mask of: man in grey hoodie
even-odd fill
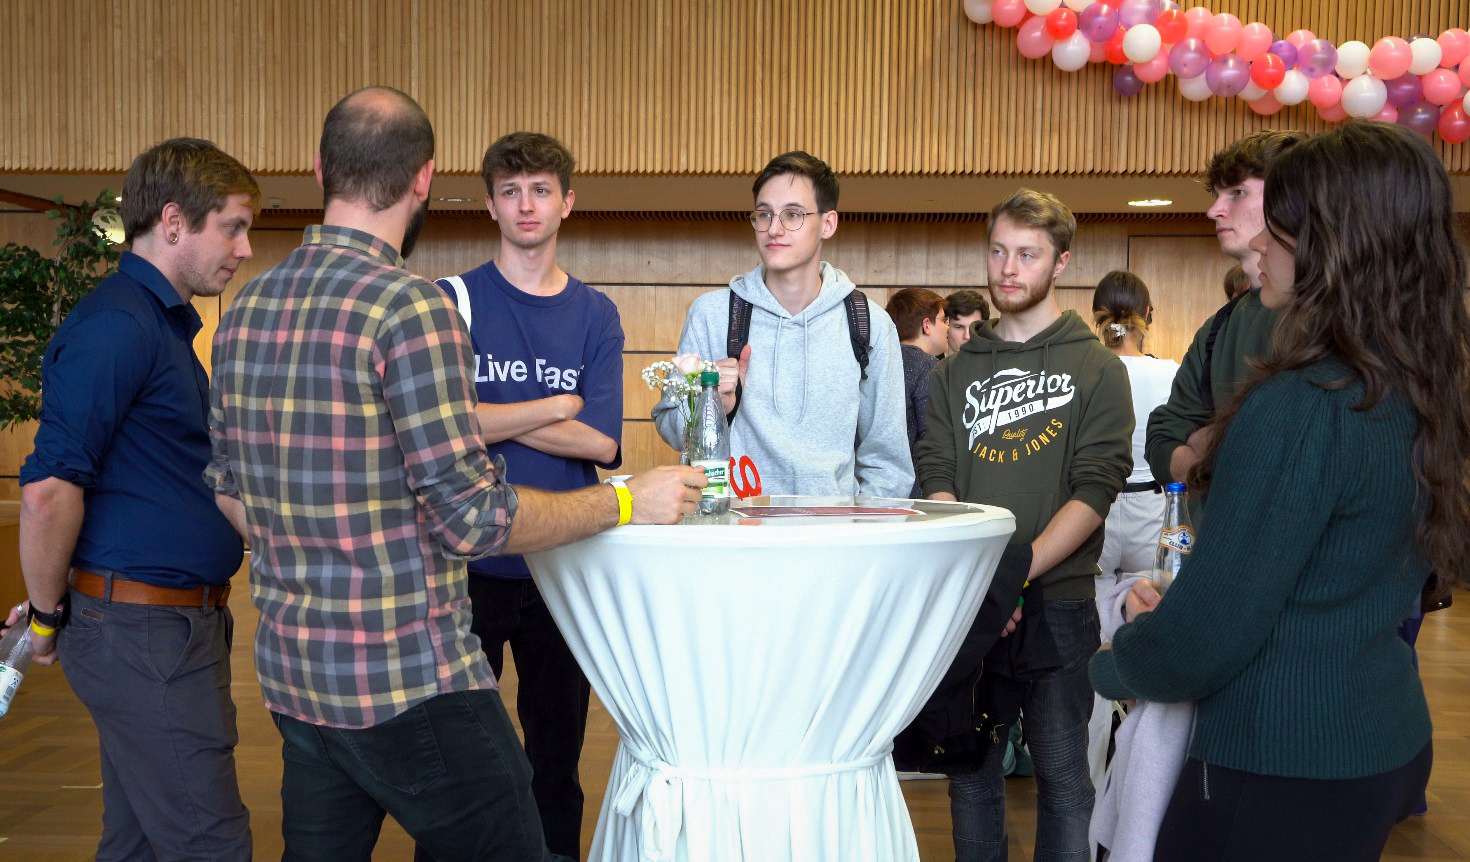
[[[1053,667],[1018,682],[1027,742],[1038,778],[1037,860],[1087,860],[1089,852],[1088,825],[1095,798],[1087,763],[1088,721],[1093,705],[1086,664],[1099,645],[1099,622],[1093,594],[1106,514],[1131,470],[1132,403],[1126,369],[1073,310],[1062,314],[1051,289],[1066,266],[1076,219],[1054,196],[1022,189],[993,209],[988,222],[988,287],[999,319],[972,327],[972,337],[935,371],[928,408],[928,435],[916,447],[921,488],[932,499],[969,501],[1005,507],[1015,514],[1017,529],[1011,543],[1030,543],[1030,583],[1041,590],[1046,643],[1028,638],[1017,663],[1045,664],[1039,656],[1054,646]],[[990,745],[976,769],[949,776],[956,856],[959,862],[1006,859],[1003,745]]]
[[[748,456],[757,468],[763,494],[907,496],[914,481],[906,434],[902,363],[896,328],[881,307],[864,299],[870,323],[866,370],[856,360],[845,301],[856,288],[844,273],[820,259],[821,244],[837,230],[838,179],[825,162],[797,150],[772,159],[753,184],[755,208],[750,216],[762,265],[731,280],[730,287],[702,295],[690,306],[678,351],[716,361],[726,413],[733,413],[730,454],[738,461]],[[666,395],[651,411],[662,438],[678,450],[683,448],[686,418],[677,399]],[[739,356],[727,357],[732,293],[751,304],[749,338]]]

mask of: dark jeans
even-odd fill
[[[1095,798],[1087,761],[1088,725],[1094,698],[1087,674],[1088,662],[1100,645],[1099,622],[1094,599],[1046,602],[1046,619],[1064,667],[1027,684],[1021,705],[1026,744],[1033,760],[1037,784],[1038,810],[1034,860],[1038,862],[1085,862],[1089,857],[1088,827]],[[1002,862],[1007,859],[1004,777],[1001,771],[1005,745],[989,745],[978,772],[950,775],[949,792],[957,862]]]
[[[529,791],[530,770],[497,690],[445,693],[422,702],[386,722],[362,730],[343,730],[309,724],[277,713],[271,713],[283,738],[282,829],[285,845],[283,862],[370,861],[385,814],[390,815],[434,858],[443,862],[490,860],[509,862],[544,862],[553,858],[546,849],[537,812]]]
[[[1328,860],[1335,862],[1369,862],[1379,859],[1394,824],[1408,815],[1426,788],[1432,762],[1432,744],[1427,744],[1414,759],[1403,767],[1373,776],[1341,780],[1319,780],[1260,775],[1203,763],[1195,758],[1187,759],[1161,825],[1154,858],[1158,862],[1210,862],[1214,860],[1254,860],[1258,862]]]
[[[74,692],[90,713],[99,733],[104,807],[102,836],[96,860],[234,860],[249,862],[253,845],[248,814],[239,794],[234,754],[238,739],[235,707],[230,696],[233,620],[227,608],[152,607],[97,600],[71,590],[71,618],[57,641],[61,666]]]

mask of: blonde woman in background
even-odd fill
[[[1092,303],[1094,324],[1103,344],[1119,356],[1128,371],[1136,421],[1132,441],[1133,471],[1107,516],[1096,590],[1104,642],[1123,621],[1119,605],[1133,580],[1129,575],[1151,571],[1165,510],[1162,489],[1153,477],[1143,454],[1149,414],[1167,399],[1179,363],[1145,354],[1144,345],[1153,311],[1147,287],[1139,277],[1125,270],[1106,273],[1096,288]],[[1119,816],[1123,768],[1115,768],[1116,775],[1107,774],[1107,754],[1112,726],[1113,702],[1096,696],[1089,731],[1089,767],[1098,794],[1091,832],[1093,841],[1110,847],[1113,859],[1148,858],[1141,850],[1132,855],[1128,846],[1113,847],[1116,827],[1122,819],[1126,831],[1128,818]],[[1158,753],[1177,752],[1179,763],[1166,764],[1167,787],[1159,788],[1157,806],[1142,806],[1138,814],[1151,817],[1156,828],[1183,756],[1183,743]],[[1127,733],[1120,729],[1116,760],[1127,760],[1126,741],[1132,739],[1142,715],[1134,715]],[[1168,709],[1146,703],[1144,713],[1189,713],[1189,704],[1169,705]],[[1141,834],[1152,835],[1157,829],[1143,829]],[[1163,720],[1163,715],[1155,715],[1148,723]],[[1134,776],[1153,773],[1147,768]],[[1187,734],[1188,718],[1182,724]]]

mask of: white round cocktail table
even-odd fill
[[[527,555],[534,578],[567,641],[621,735],[589,860],[711,862],[798,860],[918,860],[917,845],[890,756],[893,739],[914,717],[947,669],[978,610],[1015,523],[1008,510],[971,504],[861,498],[770,497],[754,501],[775,506],[909,507],[921,513],[911,516],[744,518],[735,513],[672,526],[624,526],[561,548]]]

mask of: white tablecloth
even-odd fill
[[[912,720],[945,671],[978,609],[1015,522],[1006,509],[924,502],[924,518],[893,521],[816,520],[625,527],[555,550],[528,555],[533,575],[572,650],[622,734],[589,859],[712,862],[799,860],[918,860],[913,831],[890,757],[893,737]],[[771,503],[853,502],[773,497]]]

